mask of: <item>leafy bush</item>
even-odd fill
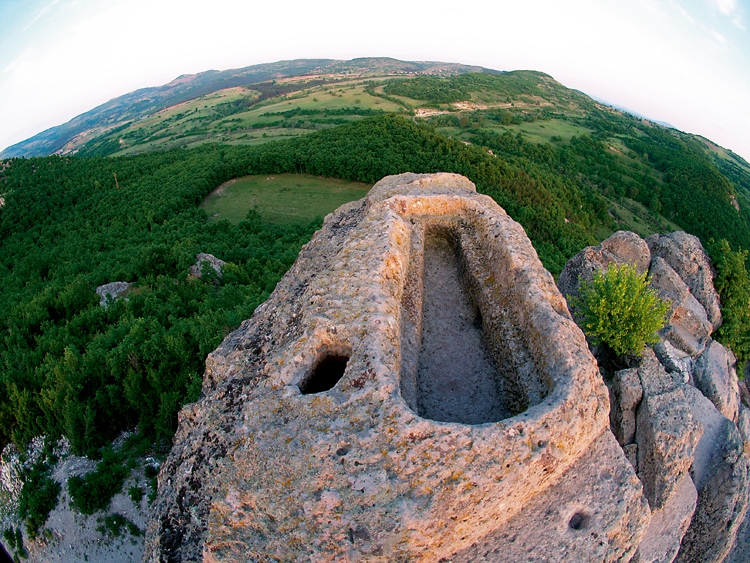
[[[7,547],[8,547],[16,552],[16,556],[15,561],[18,561],[19,558],[24,559],[28,558],[28,553],[24,545],[23,540],[22,531],[20,527],[16,529],[12,527],[3,531],[3,537]]]
[[[143,489],[135,484],[128,489],[128,494],[131,499],[134,503],[138,505],[141,501],[143,497],[144,493]]]
[[[23,487],[19,499],[18,516],[25,521],[28,535],[33,539],[46,521],[51,511],[56,507],[61,486],[50,477],[51,469],[45,458],[41,457],[25,474]]]
[[[134,524],[131,520],[119,513],[104,517],[102,525],[98,526],[97,530],[104,535],[112,537],[120,537],[126,529],[133,537],[139,537],[143,535],[143,531]]]
[[[640,356],[645,344],[659,341],[655,333],[664,326],[669,304],[662,301],[648,285],[646,273],[639,275],[633,265],[625,264],[614,264],[605,272],[597,271],[591,283],[581,283],[581,299],[574,300],[574,304],[579,307],[583,318],[582,326],[586,334],[596,342],[601,342],[608,346],[619,356],[634,354]]]
[[[96,470],[82,477],[74,476],[68,479],[68,486],[73,505],[78,510],[84,514],[92,514],[97,511],[106,509],[112,497],[122,489],[123,483],[129,472],[128,468],[123,466],[121,456],[111,450],[104,450],[102,461],[98,464]]]

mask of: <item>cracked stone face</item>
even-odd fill
[[[208,358],[202,400],[183,409],[172,453],[163,466],[147,542],[147,560],[245,561],[249,560],[314,561],[437,561],[468,547],[514,517],[532,499],[547,489],[608,429],[609,399],[595,362],[551,275],[544,269],[523,230],[491,198],[477,194],[472,183],[459,175],[402,175],[383,178],[363,201],[348,204],[329,216],[267,302]]]

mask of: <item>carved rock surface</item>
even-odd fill
[[[616,443],[608,430],[609,398],[593,358],[550,274],[544,270],[522,228],[488,197],[476,194],[473,184],[458,175],[403,175],[384,178],[364,200],[344,206],[328,217],[269,299],[209,356],[201,400],[182,409],[172,451],[162,467],[147,536],[145,561],[437,561],[461,552],[521,515],[524,508],[552,487],[576,487],[569,469],[596,449],[597,440]],[[469,304],[445,304],[461,315],[471,314],[472,326],[483,335],[473,346],[482,346],[492,365],[488,373],[498,388],[499,409],[484,409],[482,422],[455,411],[453,421],[434,420],[419,414],[425,394],[434,393],[419,366],[429,347],[423,339],[437,337],[423,329],[430,289],[424,272],[430,265],[430,240],[444,241],[454,254],[444,268],[458,268],[459,289]],[[607,445],[610,478],[625,487],[617,493],[631,509],[609,503],[598,495],[580,505],[582,528],[586,510],[604,503],[596,550],[612,561],[631,553],[648,522],[648,512],[632,468],[623,455]],[[555,548],[576,553],[591,541],[574,534],[561,536],[569,543]],[[446,380],[442,395],[470,392],[471,385]],[[604,494],[612,484],[601,482],[596,489]],[[460,368],[462,357],[446,358]]]
[[[713,284],[714,274],[710,259],[698,238],[682,231],[661,235],[657,234],[649,236],[645,239],[653,257],[662,257],[676,272],[687,285],[694,296],[703,306],[707,314],[707,318],[712,325],[714,330],[720,326],[721,322],[720,300]]]
[[[736,359],[732,353],[716,341],[712,341],[703,353],[695,361],[693,376],[696,386],[706,397],[710,399],[721,413],[730,420],[737,421],[740,402],[739,385],[736,370]]]
[[[502,526],[463,551],[447,559],[446,563],[482,563],[541,561],[548,563],[596,561],[601,562],[627,561],[641,541],[645,525],[649,522],[649,508],[641,492],[641,484],[623,462],[623,453],[609,432],[605,432],[592,445],[588,452],[567,470],[558,483],[536,497],[506,526]],[[666,527],[658,530],[662,538],[654,537],[654,544],[662,545],[675,531]],[[647,553],[667,550],[656,546]],[[604,529],[611,540],[601,540]],[[695,488],[693,488],[692,508],[695,504]],[[680,544],[678,538],[674,552]]]

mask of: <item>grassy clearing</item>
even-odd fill
[[[628,198],[622,198],[617,201],[610,200],[610,212],[615,219],[618,230],[628,230],[634,232],[640,236],[645,237],[655,233],[666,233],[685,229],[661,215],[655,214],[640,203]],[[615,231],[597,233],[601,238],[605,238],[612,234]]]
[[[492,130],[500,134],[509,131],[514,134],[520,133],[528,141],[534,143],[547,143],[555,141],[569,142],[572,137],[593,133],[590,129],[565,120],[552,119],[548,120],[521,123],[520,125],[501,125],[488,122],[483,123],[482,128]],[[467,129],[462,129],[458,127],[437,127],[438,131],[448,136],[462,140],[466,140],[474,134]]]
[[[564,141],[569,141],[574,136],[578,136],[591,133],[593,132],[589,129],[565,120],[551,119],[553,120],[538,121],[500,127],[500,129],[510,130],[513,134],[520,132],[528,141],[536,143],[542,143],[551,142],[553,137],[559,137]]]
[[[280,174],[272,176],[249,176],[232,180],[222,185],[209,195],[201,205],[212,222],[226,219],[235,224],[244,219],[249,210],[256,209],[267,221],[279,224],[306,223],[318,217],[323,217],[345,203],[364,197],[370,189],[370,185],[361,183],[299,174]]]

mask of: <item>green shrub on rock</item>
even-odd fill
[[[574,305],[579,308],[582,319],[581,325],[585,333],[596,343],[600,342],[608,346],[620,357],[630,354],[639,356],[647,343],[658,342],[656,332],[664,327],[668,304],[661,300],[653,289],[649,288],[646,273],[638,274],[634,266],[627,264],[613,264],[606,272],[596,271],[592,283],[582,282],[580,290],[581,298],[574,300]]]
[[[37,536],[39,530],[46,522],[50,512],[57,506],[61,485],[51,477],[52,470],[46,456],[42,455],[31,467],[25,471],[23,487],[19,499],[18,515],[25,522],[27,534],[33,539]],[[17,538],[19,542],[23,540],[19,534]]]
[[[98,464],[96,470],[82,477],[78,476],[73,476],[68,479],[68,486],[73,506],[80,512],[84,514],[92,514],[97,511],[106,510],[113,496],[121,491],[123,483],[129,471],[122,463],[122,457],[111,450],[104,450],[102,461]]]

